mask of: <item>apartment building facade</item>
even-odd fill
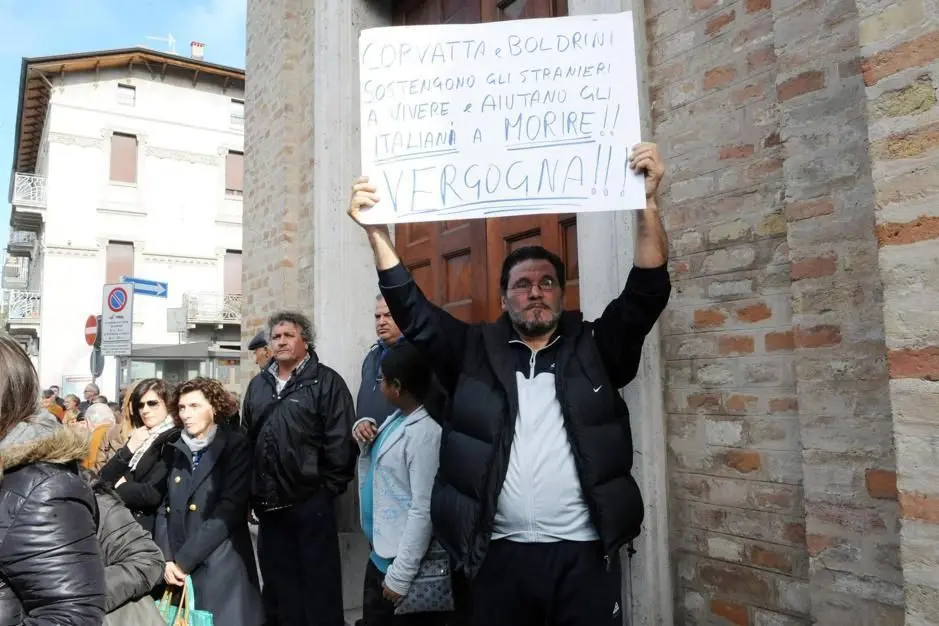
[[[133,305],[133,353],[128,361],[105,358],[105,369],[98,381],[104,394],[114,398],[120,382],[156,374],[173,380],[203,373],[234,383],[240,339],[244,70],[207,63],[200,56],[201,46],[194,46],[192,58],[138,48],[23,59],[10,190],[11,227],[3,276],[8,331],[20,340],[34,358],[44,386],[59,384],[64,392],[79,391],[91,378],[90,349],[84,338],[85,319],[101,313],[103,285],[137,278],[162,284],[146,294],[138,290]]]

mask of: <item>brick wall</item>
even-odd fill
[[[268,316],[281,308],[298,308],[309,313],[312,308],[312,289],[299,289],[302,276],[297,267],[301,251],[313,248],[304,238],[310,229],[300,229],[301,219],[309,220],[309,174],[312,165],[302,156],[312,152],[309,145],[312,125],[312,107],[296,106],[300,102],[311,102],[312,73],[310,12],[304,9],[303,0],[272,0],[268,2],[247,2],[247,33],[244,227],[243,232],[243,312],[242,335],[244,346],[264,326]],[[252,360],[245,358],[242,369],[245,384],[256,371]]]
[[[701,625],[719,617],[740,625],[775,619],[783,625],[808,614],[808,567],[802,514],[801,455],[794,365],[789,254],[784,206],[783,154],[776,111],[776,75],[773,18],[768,2],[739,2],[649,0],[650,82],[655,140],[662,144],[670,165],[669,185],[664,197],[676,291],[663,321],[666,368],[672,540],[676,566],[677,622]]]
[[[898,487],[902,526],[902,560],[905,586],[906,624],[916,626],[939,623],[939,305],[939,113],[936,90],[939,79],[939,3],[926,0],[905,0],[886,6],[875,4],[862,7],[859,34],[864,58],[860,68],[866,89],[870,157],[877,202],[876,217],[880,272],[884,288],[884,311],[898,474],[895,485],[884,475],[884,488]]]
[[[739,0],[647,0],[654,134],[670,162],[671,174],[665,198],[675,292],[664,322],[673,536],[679,621],[694,624],[725,620],[736,624],[903,623],[891,413],[888,394],[882,289],[878,277],[872,175],[867,153],[867,116],[858,37],[862,27],[854,2]]]

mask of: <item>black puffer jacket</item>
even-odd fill
[[[96,535],[95,503],[93,493],[78,474],[79,461],[87,456],[88,444],[86,438],[60,425],[54,417],[44,412],[29,421],[18,425],[0,444],[3,474],[0,484],[0,626],[100,626],[105,616],[105,581],[104,566]]]
[[[437,537],[454,556],[458,567],[471,577],[479,571],[488,549],[498,499],[507,473],[519,404],[516,376],[517,352],[512,349],[513,329],[506,314],[493,324],[465,324],[429,302],[401,264],[379,274],[381,290],[395,321],[409,339],[429,358],[439,379],[451,398],[441,445],[440,465],[432,498],[431,513]],[[631,473],[633,451],[628,409],[619,392],[637,373],[644,339],[666,305],[670,291],[669,275],[664,268],[632,270],[623,291],[594,322],[584,321],[580,313],[564,312],[559,322],[555,388],[583,495],[593,524],[608,556],[639,534],[644,513],[641,495]]]
[[[266,368],[252,379],[245,394],[243,406],[243,424],[254,447],[254,472],[252,490],[252,507],[260,510],[297,504],[304,501],[322,488],[334,495],[342,494],[353,477],[358,449],[351,432],[355,417],[353,401],[347,385],[339,374],[319,361],[315,352],[310,349],[309,359],[299,372],[292,375],[281,394],[277,394],[275,376]],[[272,405],[269,414],[264,413]]]

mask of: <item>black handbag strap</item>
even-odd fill
[[[262,428],[279,403],[283,400],[283,397],[279,397],[266,406],[259,417],[252,426],[249,432],[249,441],[256,442]]]

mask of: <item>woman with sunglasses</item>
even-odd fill
[[[154,485],[159,485],[170,472],[162,453],[165,446],[178,440],[180,435],[179,424],[168,410],[170,390],[164,380],[152,378],[139,381],[130,392],[125,405],[133,429],[125,446],[118,451],[100,471],[100,478],[105,482],[113,485],[116,491],[141,525],[152,534],[156,509],[161,503],[163,495]]]

